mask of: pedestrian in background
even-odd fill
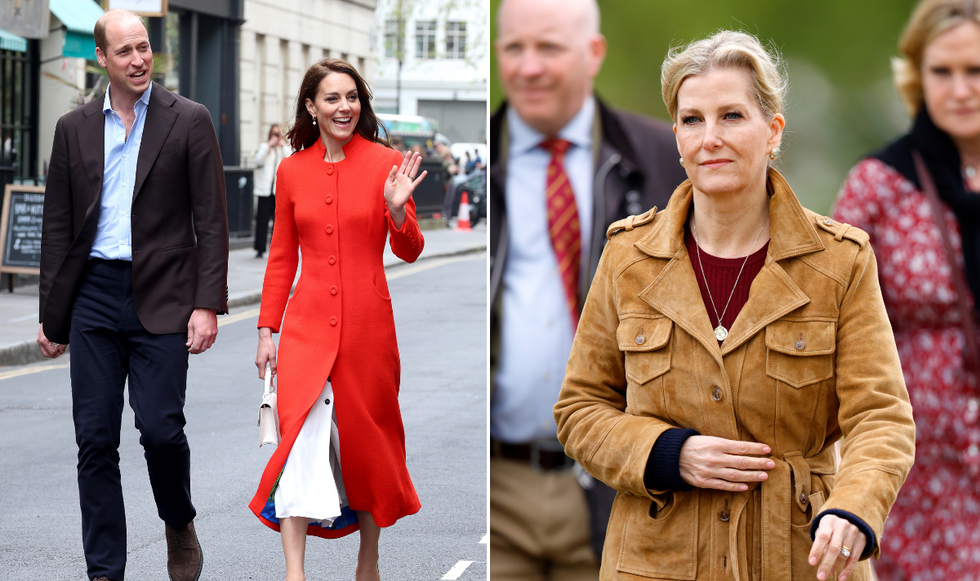
[[[492,117],[490,147],[491,356],[490,565],[492,580],[595,580],[613,492],[577,468],[557,439],[553,413],[581,308],[604,244],[606,228],[614,221],[665,203],[674,189],[684,178],[669,125],[610,108],[593,95],[593,83],[606,54],[606,41],[600,33],[599,10],[595,0],[504,0],[499,7],[495,56],[507,100]]]
[[[106,12],[95,24],[96,57],[111,81],[104,96],[61,117],[56,126],[45,193],[40,281],[40,326],[37,341],[45,357],[60,357],[69,341],[72,347],[71,382],[73,413],[78,454],[78,487],[88,579],[122,581],[127,557],[125,510],[119,471],[119,448],[125,384],[139,431],[158,514],[165,524],[168,574],[173,581],[197,581],[204,563],[193,523],[196,513],[190,494],[190,452],[183,429],[188,355],[205,352],[217,338],[217,313],[227,313],[228,226],[223,171],[219,146],[208,109],[152,83],[153,57],[143,20],[131,12],[116,9]]]
[[[275,186],[276,172],[281,161],[291,153],[289,146],[283,137],[279,126],[275,124],[270,127],[267,141],[261,144],[254,159],[257,169],[255,173],[255,179],[253,192],[257,200],[254,246],[256,253],[256,258],[262,258],[265,252],[268,239],[269,222],[275,220]]]
[[[614,223],[576,335],[555,416],[565,451],[617,491],[602,559],[602,579],[673,578],[697,580],[798,579],[869,579],[870,568],[859,560],[878,554],[883,524],[913,461],[915,430],[898,356],[879,290],[874,255],[865,233],[803,209],[781,174],[771,167],[783,137],[786,80],[777,67],[778,57],[768,53],[753,35],[725,30],[667,54],[662,71],[663,98],[673,119],[678,149],[689,180],[677,188],[665,210]],[[845,437],[838,470],[833,444]]]
[[[304,580],[306,535],[335,539],[361,530],[356,581],[378,581],[379,530],[420,509],[420,503],[407,470],[404,431],[398,400],[400,365],[391,301],[384,272],[383,255],[386,238],[396,256],[412,263],[422,251],[424,241],[418,226],[412,192],[426,174],[416,175],[421,159],[414,153],[402,156],[382,137],[366,83],[348,62],[338,59],[323,59],[308,69],[299,90],[294,124],[287,134],[294,151],[278,168],[277,220],[263,286],[256,365],[264,379],[267,363],[278,380],[277,387],[281,442],[266,466],[250,508],[264,524],[281,532],[287,581]],[[290,296],[301,250],[303,268],[294,295]],[[272,334],[282,331],[278,352]]]
[[[915,8],[898,44],[902,56],[893,60],[894,81],[913,119],[910,132],[855,165],[839,193],[833,217],[866,230],[878,256],[881,283],[917,422],[916,462],[892,511],[883,541],[883,555],[875,566],[881,580],[931,580],[964,581],[980,579],[980,437],[977,353],[977,299],[980,291],[980,113],[980,3],[961,0],[924,0]],[[923,175],[918,172],[913,156],[917,152],[924,162]],[[927,193],[923,177],[935,183],[935,196]]]

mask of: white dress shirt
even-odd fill
[[[491,436],[504,442],[517,443],[557,436],[552,407],[557,401],[573,339],[574,331],[563,283],[549,233],[546,194],[546,173],[552,155],[538,145],[548,137],[527,125],[511,107],[506,113],[509,143],[505,197],[509,240],[502,286],[501,352],[491,411]],[[589,255],[593,218],[592,180],[593,176],[592,131],[596,106],[591,96],[578,113],[556,136],[571,143],[563,164],[575,195],[582,237],[583,276],[587,276],[586,260]]]

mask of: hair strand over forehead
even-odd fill
[[[726,68],[744,70],[752,76],[752,90],[755,101],[768,119],[783,112],[787,84],[783,64],[775,47],[765,48],[755,36],[741,31],[722,30],[705,39],[694,41],[686,46],[674,47],[670,49],[661,69],[662,96],[671,118],[676,121],[678,105],[677,96],[680,86],[687,77],[704,75],[716,68]]]

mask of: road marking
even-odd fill
[[[472,561],[458,561],[441,579],[441,581],[453,581],[457,580],[469,565],[473,563]]]
[[[486,252],[478,252],[480,253],[469,254],[446,258],[426,261],[421,264],[397,269],[395,272],[385,275],[388,281],[407,276],[452,263],[465,261],[485,258]]]
[[[488,534],[485,534],[481,539],[479,542],[479,544],[488,544]]]
[[[219,317],[218,322],[219,327],[257,316],[261,310],[258,308],[253,308],[246,311],[232,315]]]
[[[0,380],[8,379],[30,374],[42,372],[50,370],[61,369],[70,367],[67,363],[62,364],[46,365],[41,366],[31,367],[8,371],[6,372],[0,372]]]

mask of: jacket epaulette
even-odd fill
[[[648,223],[652,221],[657,211],[657,207],[655,206],[643,214],[629,216],[624,219],[614,222],[608,227],[606,235],[608,239],[620,231],[631,231],[636,227]]]
[[[838,222],[830,218],[819,215],[816,219],[816,225],[820,228],[833,235],[836,241],[840,241],[844,238],[851,240],[863,248],[868,243],[870,239],[869,235],[862,230],[845,223]]]

